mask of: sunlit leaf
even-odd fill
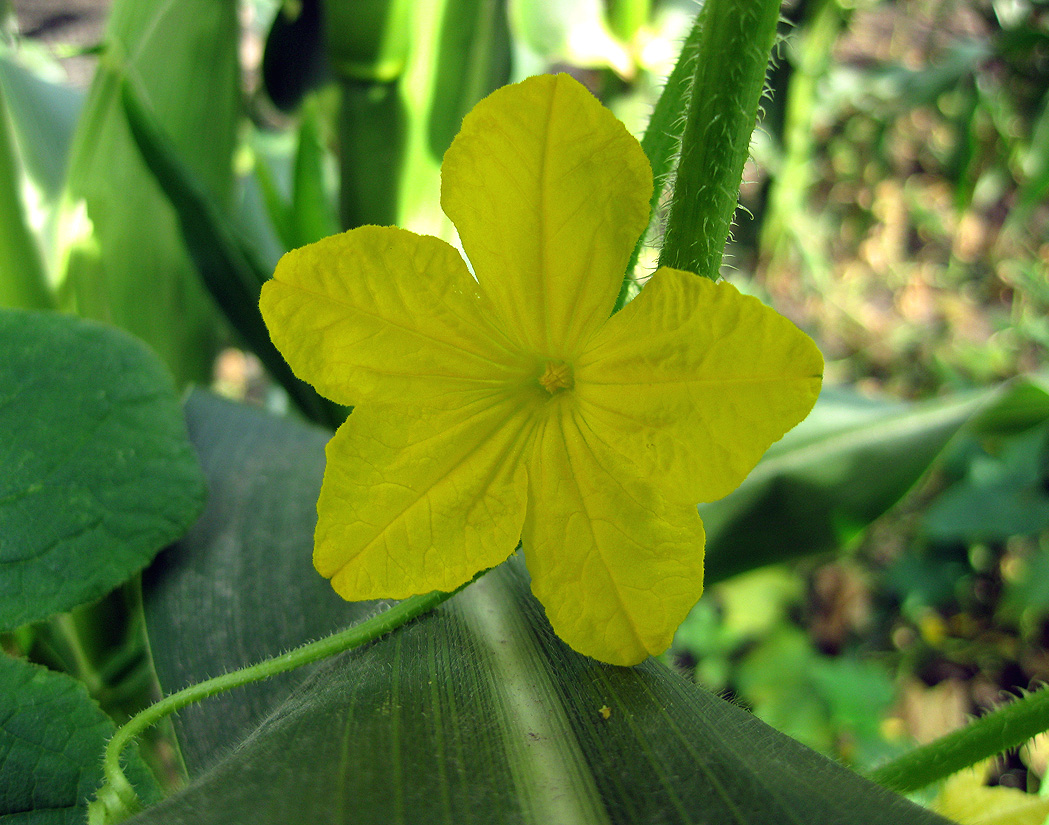
[[[232,154],[240,112],[239,28],[235,4],[229,0],[181,0],[177,2],[114,1],[110,15],[102,55],[75,134],[63,202],[60,250],[63,308],[120,325],[142,338],[159,353],[180,382],[209,379],[219,334],[219,319],[185,251],[172,210],[140,158],[129,132],[120,96],[125,75],[135,79],[186,163],[201,177],[220,205],[227,208],[233,192]]]

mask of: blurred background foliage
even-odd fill
[[[710,512],[713,585],[680,630],[670,660],[799,740],[861,769],[964,724],[969,715],[1049,679],[1049,278],[1049,5],[1043,0],[794,0],[784,5],[782,32],[722,274],[782,310],[817,339],[827,358],[827,384],[851,387],[842,416],[895,415],[893,404],[962,396],[1022,375],[1036,376],[952,439],[933,472],[868,530],[865,524],[909,488],[885,487],[877,511],[834,520],[820,541],[794,552],[835,551],[731,577],[714,530],[726,511]],[[255,311],[256,292],[283,251],[360,223],[392,223],[451,239],[452,229],[438,208],[440,160],[463,116],[480,97],[502,84],[540,71],[567,70],[579,77],[640,136],[697,10],[694,3],[652,0],[471,0],[326,2],[318,0],[170,1],[0,0],[0,305],[59,309],[116,323],[149,342],[183,384],[208,383],[223,393],[334,424],[344,415],[295,382],[268,341]],[[1049,760],[1049,744],[1037,741],[993,767],[989,781],[1037,791]],[[882,453],[850,483],[874,487],[921,442],[887,438]],[[660,241],[657,216],[635,274],[640,281],[652,269]],[[36,658],[63,667],[63,640],[41,634]],[[843,430],[838,419],[807,444]]]

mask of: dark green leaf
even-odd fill
[[[981,433],[994,435],[1022,432],[1049,419],[1049,373],[1043,372],[1021,378],[1007,384],[994,404],[981,412],[974,421],[975,429]]]
[[[574,653],[555,637],[529,590],[524,566],[515,558],[425,617],[374,644],[324,662],[297,685],[268,681],[242,693],[202,703],[177,723],[196,780],[184,791],[134,819],[138,825],[250,821],[254,823],[646,823],[855,823],[860,812],[865,823],[934,823],[943,821],[869,784],[651,660],[636,668],[608,667]],[[367,606],[338,605],[309,564],[314,501],[320,486],[322,432],[198,396],[188,406],[191,431],[211,480],[214,500],[201,526],[171,550],[148,578],[147,617],[157,670],[167,691],[237,665],[261,651],[281,649],[333,626],[353,621]],[[238,702],[254,709],[234,725],[226,718]],[[204,732],[205,748],[192,744],[193,732]],[[263,721],[244,739],[253,717]]]
[[[899,500],[919,480],[941,449],[988,397],[972,396],[918,404],[871,401],[842,390],[827,388],[807,419],[772,447],[739,489],[720,501],[699,506],[707,532],[707,580],[711,583],[762,565],[834,549],[849,540]]]
[[[82,684],[68,676],[0,654],[0,822],[22,825],[80,825],[85,821],[87,804],[102,779],[101,758],[106,741],[115,733],[115,726],[93,701]],[[160,792],[155,779],[139,758],[137,750],[130,750],[124,760],[123,766],[141,798],[152,801],[159,798]]]
[[[318,487],[324,464],[324,447],[332,433],[319,428],[293,424],[260,411],[197,391],[186,402],[186,419],[208,481],[209,494],[204,513],[183,539],[161,555],[143,577],[149,637],[161,686],[169,693],[203,677],[201,667],[210,675],[245,666],[358,621],[373,607],[345,603],[312,568],[311,553]],[[246,735],[305,674],[294,671],[231,693],[223,694],[181,711],[177,719],[184,759],[192,776],[206,766],[211,756]],[[203,617],[225,613],[227,617],[190,643],[185,618],[186,613]],[[265,571],[254,569],[257,560],[263,560]],[[258,576],[264,577],[268,587],[258,587]]]
[[[190,445],[170,376],[152,353],[125,333],[95,323],[54,314],[3,309],[0,314],[0,457],[4,468],[0,480],[0,630],[16,627],[98,598],[142,568],[166,544],[179,537],[199,513],[204,497],[203,478]]]
[[[1049,422],[1008,437],[1002,440],[1000,455],[977,454],[970,465],[968,477],[944,491],[933,503],[923,517],[923,527],[931,537],[939,540],[978,541],[1004,540],[1010,536],[1040,532],[1049,525]]]

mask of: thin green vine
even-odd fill
[[[190,686],[167,697],[140,712],[118,729],[106,747],[103,764],[104,783],[88,807],[88,825],[114,825],[142,810],[142,804],[121,766],[121,755],[138,735],[167,716],[188,705],[225,691],[273,676],[363,645],[375,640],[432,610],[489,571],[484,570],[453,592],[435,592],[409,598],[364,622],[260,663]]]
[[[925,787],[997,754],[1019,746],[1039,734],[1049,730],[1049,688],[1043,688],[995,710],[962,728],[893,760],[870,773],[867,778],[899,793],[907,794]]]

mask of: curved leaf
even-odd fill
[[[3,466],[0,483],[0,631],[38,620],[101,596],[147,564],[159,549],[182,534],[199,512],[204,497],[203,477],[186,437],[186,429],[171,379],[155,355],[126,333],[95,323],[55,314],[0,309],[0,454]]]
[[[132,820],[140,825],[242,821],[250,814],[252,823],[592,823],[854,823],[861,810],[864,823],[938,823],[942,820],[869,783],[770,728],[744,711],[695,687],[654,660],[632,669],[604,665],[574,653],[552,634],[541,607],[530,595],[524,566],[514,559],[423,618],[378,642],[320,664],[297,688],[271,680],[222,701],[206,700],[176,722],[196,779],[186,790]],[[241,662],[245,648],[274,650],[300,642],[323,624],[344,625],[367,606],[334,604],[317,590],[318,577],[310,567],[312,504],[320,484],[322,432],[198,395],[187,405],[191,431],[211,480],[213,504],[202,524],[166,556],[165,566],[150,573],[146,600],[151,642],[162,684],[169,691]],[[260,724],[243,739],[252,720],[232,725],[225,718],[234,702],[249,704]],[[206,733],[203,748],[188,737],[211,726],[222,734]]]
[[[899,500],[919,480],[949,440],[980,406],[986,404],[991,393],[914,404],[871,400],[842,389],[825,388],[809,417],[772,447],[740,487],[723,499],[698,507],[707,531],[707,582],[712,583],[760,566],[835,549],[851,539]]]
[[[177,2],[114,0],[109,18],[102,55],[73,140],[60,219],[59,251],[62,307],[119,325],[147,341],[169,365],[179,383],[209,379],[220,337],[220,320],[193,269],[169,205],[139,157],[128,128],[121,100],[123,78],[134,78],[183,159],[201,179],[222,206],[229,206],[233,193],[233,152],[240,115],[237,3],[233,0],[181,0]]]
[[[115,726],[88,695],[86,688],[71,677],[0,654],[0,821],[28,825],[75,825],[85,822],[87,804],[102,778],[101,756],[106,742],[115,732]],[[154,778],[133,749],[124,760],[124,767],[141,797],[148,801],[159,799],[160,791]]]

